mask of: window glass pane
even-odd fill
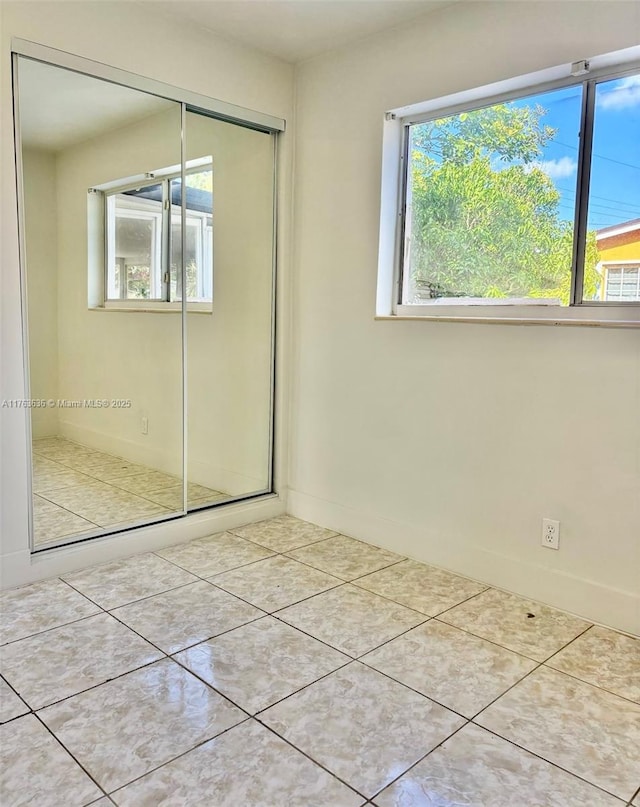
[[[108,299],[161,299],[162,201],[162,186],[158,184],[113,195],[108,200],[108,259]]]
[[[411,304],[515,303],[519,302],[569,305],[582,87],[570,87],[410,126],[404,254],[403,303]]]
[[[185,271],[187,288],[187,300],[191,302],[207,302],[212,300],[212,272],[213,236],[212,215],[213,211],[212,172],[211,167],[200,171],[188,173],[185,179],[186,189]],[[171,300],[182,300],[182,282],[180,269],[180,218],[181,178],[171,180],[172,215],[171,220],[171,257],[170,288]]]
[[[586,257],[587,267],[597,266],[593,275],[586,274],[583,298],[587,301],[640,302],[638,279],[640,263],[640,74],[596,84],[596,93],[589,197]]]

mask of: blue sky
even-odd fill
[[[603,82],[597,86],[595,120],[588,223],[590,228],[597,229],[640,217],[640,75]],[[578,86],[530,97],[513,103],[518,106],[538,104],[548,111],[542,122],[557,130],[556,137],[547,145],[538,165],[550,176],[561,194],[560,216],[573,221],[575,197],[581,99],[582,88]]]

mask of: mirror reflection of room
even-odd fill
[[[170,100],[19,56],[18,75],[23,197],[24,264],[33,452],[33,542],[35,550],[171,517],[193,510],[270,491],[271,483],[273,328],[273,240],[274,136],[190,111]]]
[[[207,503],[198,497],[201,484],[235,498],[269,489],[272,364],[272,323],[274,214],[273,209],[274,165],[274,136],[192,112],[186,112],[185,126],[187,166],[197,166],[213,155],[213,314],[202,310],[206,305],[195,294],[194,244],[196,225],[190,225],[192,184],[206,187],[197,167],[186,172],[186,200],[185,274],[188,290],[186,356],[187,400],[187,474],[191,496],[189,510]]]
[[[105,217],[92,217],[99,195],[87,192],[100,184],[146,172],[151,165],[180,165],[180,105],[172,102],[35,61],[19,59],[19,100],[24,190],[24,230],[31,400],[44,405],[32,407],[33,468],[33,519],[35,547],[164,517],[182,510],[182,350],[180,315],[160,317],[152,314],[108,311],[105,303],[116,285],[129,297],[147,297],[160,235],[155,212],[114,209],[117,196],[108,196]]]

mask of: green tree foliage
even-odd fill
[[[413,126],[411,148],[411,234],[410,257],[412,286],[419,296],[523,297],[558,298],[565,304],[569,302],[573,240],[573,225],[559,217],[560,194],[538,163],[545,147],[557,132],[542,122],[546,111],[538,105],[518,107],[503,104]],[[589,233],[585,266],[585,292],[593,294],[597,285],[595,233]]]

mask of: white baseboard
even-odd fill
[[[449,536],[445,540],[429,534],[428,529],[419,529],[411,525],[386,519],[289,489],[287,510],[290,514],[412,558],[569,612],[588,620],[636,635],[640,634],[640,596],[516,558],[490,551],[472,542]]]
[[[89,566],[121,559],[138,554],[152,551],[283,514],[286,508],[284,499],[274,495],[255,500],[226,505],[212,510],[198,512],[185,517],[77,544],[50,550],[32,555],[28,549],[4,555],[0,567],[0,589],[12,588],[74,571]]]
[[[168,474],[181,476],[181,457],[167,452],[164,446],[151,445],[147,446],[138,442],[100,431],[76,425],[68,421],[60,421],[59,432],[61,436],[92,448],[114,454],[130,462],[145,465]],[[189,474],[189,481],[207,487],[224,492],[232,496],[239,496],[266,489],[268,482],[267,478],[260,479],[225,468],[189,458],[188,462]]]
[[[129,462],[145,465],[168,474],[179,475],[182,461],[182,452],[178,455],[173,452],[167,452],[165,447],[152,444],[143,446],[138,442],[105,432],[77,425],[68,421],[60,420],[59,425],[60,436],[97,450],[113,454],[124,459]]]

